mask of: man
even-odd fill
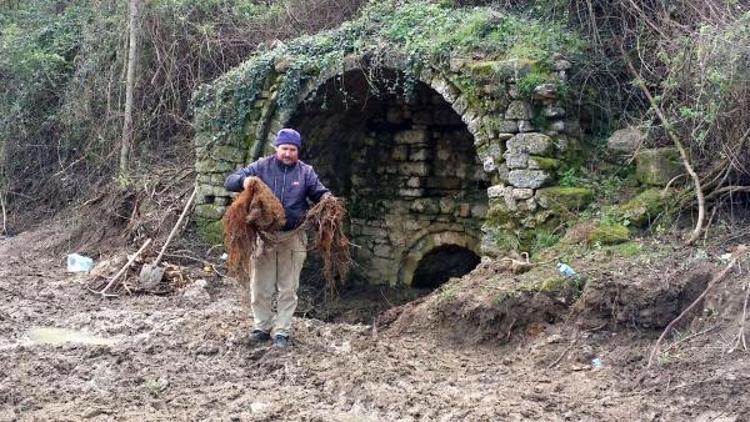
[[[273,245],[261,245],[253,259],[253,271],[251,283],[251,304],[255,326],[250,337],[251,343],[257,345],[270,340],[273,331],[273,345],[280,348],[287,347],[291,330],[292,316],[297,305],[297,292],[300,274],[306,255],[306,236],[303,230],[294,231],[302,222],[308,209],[308,199],[316,202],[325,196],[331,196],[330,192],[320,181],[312,166],[300,161],[298,157],[301,146],[301,138],[299,132],[286,128],[279,131],[274,142],[275,154],[258,160],[248,166],[233,173],[226,179],[225,186],[227,190],[238,192],[247,187],[249,176],[259,177],[273,192],[283,205],[286,218],[286,224],[281,232],[276,234]],[[272,296],[278,290],[277,311],[274,319],[272,304]]]

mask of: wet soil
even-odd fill
[[[737,275],[705,306],[715,310],[695,318],[683,336],[670,340],[657,368],[644,372],[644,362],[660,330],[604,318],[613,313],[611,309],[595,314],[604,324],[585,324],[587,317],[533,321],[503,341],[491,336],[476,342],[455,341],[460,330],[470,336],[470,308],[442,317],[413,312],[414,320],[441,321],[438,325],[403,324],[401,330],[340,322],[326,322],[303,315],[295,320],[292,346],[284,351],[246,343],[250,325],[231,280],[206,276],[207,287],[190,285],[170,296],[136,295],[105,299],[84,290],[88,275],[64,273],[63,253],[48,253],[47,243],[58,241],[60,227],[25,232],[0,244],[0,420],[153,420],[176,419],[357,421],[404,420],[587,420],[701,420],[744,421],[750,413],[750,360],[746,351],[726,352],[737,329],[736,320],[745,293]],[[107,345],[81,341],[50,345],[29,335],[37,327],[57,327],[113,341]],[[638,271],[661,276],[674,261],[654,262]],[[405,306],[429,312],[428,305],[440,292]],[[447,337],[443,328],[452,322],[461,329]],[[491,327],[491,320],[474,326],[474,331]]]

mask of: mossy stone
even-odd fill
[[[560,165],[560,161],[559,160],[547,157],[535,156],[529,156],[529,168],[545,170],[550,171],[554,171],[558,169]]]
[[[651,188],[642,192],[632,199],[623,204],[612,207],[611,212],[617,219],[629,221],[633,225],[641,227],[646,225],[662,212],[666,204],[672,196],[671,192],[665,192],[659,188]]]
[[[657,186],[665,186],[674,178],[682,174],[684,169],[677,149],[672,147],[649,149],[639,152],[636,158],[636,174],[639,181],[643,184]]]
[[[579,210],[584,208],[593,200],[593,193],[591,189],[580,187],[567,187],[555,186],[537,190],[536,194],[536,198],[539,205],[548,209],[561,211],[568,210]]]
[[[221,220],[216,221],[206,220],[201,219],[197,220],[197,224],[198,230],[201,236],[211,244],[222,244],[224,237],[224,231],[223,224]]]
[[[588,241],[591,243],[608,244],[614,244],[626,242],[630,239],[630,231],[626,226],[619,224],[599,224],[593,229],[589,235]]]
[[[485,216],[485,226],[492,227],[496,228],[505,226],[509,223],[512,222],[514,217],[512,212],[508,208],[505,203],[498,202],[490,206]]]

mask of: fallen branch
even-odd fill
[[[102,295],[104,297],[112,297],[117,295],[111,295],[106,294],[107,290],[118,280],[133,263],[143,252],[151,243],[152,239],[148,238],[141,247],[127,262],[101,291],[90,290],[94,293]]]
[[[744,245],[739,245],[733,256],[733,257],[726,267],[712,278],[703,292],[684,310],[673,320],[669,323],[660,336],[654,346],[649,357],[648,363],[646,367],[647,369],[651,367],[656,356],[658,355],[661,343],[666,336],[674,327],[680,321],[701,302],[712,288],[726,277],[732,268],[737,264],[738,260],[744,256],[747,251],[747,247]]]

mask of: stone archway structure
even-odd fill
[[[423,258],[431,252],[441,247],[448,246],[455,246],[469,250],[477,255],[481,255],[480,246],[480,239],[469,233],[457,231],[440,231],[426,234],[414,241],[408,249],[399,266],[398,277],[399,284],[411,286],[416,270]]]
[[[574,149],[578,128],[576,119],[567,112],[552,80],[535,87],[532,92],[521,92],[520,81],[533,70],[528,63],[511,60],[452,60],[449,68],[428,66],[414,76],[407,57],[396,52],[380,53],[376,64],[372,54],[348,56],[319,72],[314,78],[305,79],[291,106],[281,106],[280,93],[287,72],[293,71],[283,57],[277,59],[260,95],[255,98],[255,110],[248,115],[243,136],[220,138],[200,133],[196,135],[198,186],[197,218],[205,234],[220,233],[219,219],[232,198],[222,185],[227,173],[269,152],[275,133],[284,126],[303,126],[303,135],[313,133],[311,145],[329,155],[322,140],[327,122],[351,123],[353,114],[343,117],[324,112],[321,96],[341,79],[350,81],[360,75],[374,75],[388,79],[410,77],[418,101],[400,103],[396,95],[385,102],[368,97],[369,79],[359,98],[369,98],[381,107],[373,129],[366,125],[358,128],[355,141],[349,141],[332,162],[350,161],[356,168],[335,184],[337,171],[326,171],[327,162],[309,159],[339,194],[343,191],[353,205],[351,227],[358,262],[371,282],[409,285],[419,261],[431,248],[422,245],[457,245],[488,256],[507,252],[496,239],[511,230],[546,221],[570,193],[580,206],[585,193],[552,186],[562,162]],[[564,82],[570,63],[560,58],[555,64],[554,78]],[[390,192],[390,196],[367,190],[369,176],[382,178],[376,182]]]

